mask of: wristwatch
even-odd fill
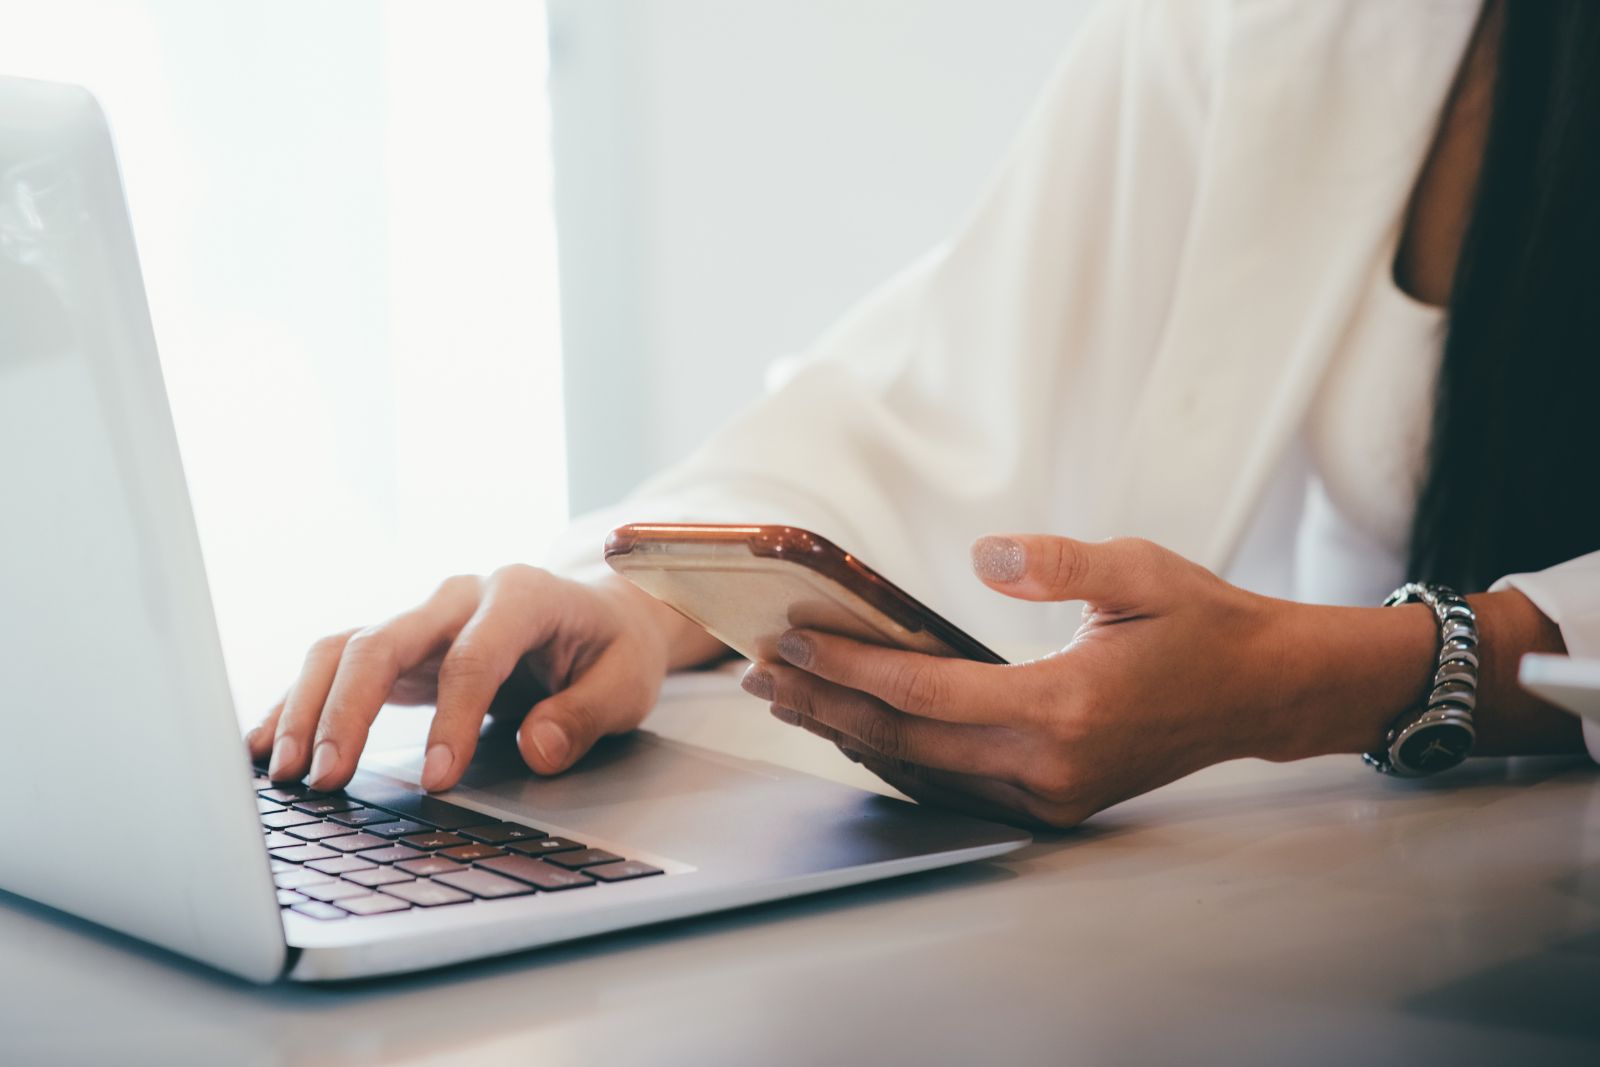
[[[1396,590],[1383,602],[1386,607],[1417,602],[1425,603],[1433,610],[1439,629],[1440,640],[1437,664],[1429,694],[1422,706],[1403,713],[1391,726],[1380,749],[1364,754],[1363,759],[1377,771],[1402,777],[1425,777],[1451,768],[1465,761],[1475,742],[1474,713],[1479,665],[1476,615],[1466,600],[1448,587],[1427,583],[1409,583]]]

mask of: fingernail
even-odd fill
[[[432,791],[440,789],[453,764],[453,755],[449,747],[442,743],[436,743],[428,749],[422,770],[421,783],[425,790]]]
[[[283,737],[278,741],[273,753],[269,766],[269,778],[276,780],[284,780],[288,769],[297,763],[300,755],[300,747],[297,741],[291,737]]]
[[[327,775],[332,772],[338,757],[337,747],[331,740],[324,740],[315,745],[311,766],[306,779],[307,783],[315,787],[320,786]]]
[[[777,649],[780,655],[790,663],[803,668],[809,667],[814,656],[814,644],[810,638],[798,631],[790,630],[781,635],[777,643]]]
[[[798,725],[800,721],[800,715],[795,711],[791,709],[777,705],[773,705],[769,710],[771,715],[780,721],[790,725]]]
[[[1026,558],[1024,546],[1012,538],[997,536],[984,536],[974,543],[971,552],[972,566],[978,576],[987,581],[1002,583],[1015,582],[1024,576],[1026,568]]]
[[[758,698],[765,700],[772,700],[776,689],[774,680],[770,672],[758,665],[754,665],[746,671],[741,681],[741,686],[745,691]]]
[[[555,722],[548,720],[538,720],[529,727],[529,739],[542,758],[549,764],[555,767],[563,766],[570,747],[570,741],[565,731]]]

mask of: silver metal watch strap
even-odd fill
[[[1429,694],[1422,706],[1400,715],[1389,729],[1380,750],[1364,754],[1363,759],[1379,772],[1405,777],[1423,777],[1458,764],[1465,757],[1475,739],[1474,715],[1479,668],[1477,619],[1467,600],[1446,586],[1428,583],[1409,583],[1396,590],[1384,602],[1385,607],[1417,602],[1425,603],[1434,612],[1440,635],[1438,658]]]

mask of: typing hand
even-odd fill
[[[524,693],[516,714],[527,713],[516,735],[520,752],[531,769],[548,774],[567,769],[602,736],[634,728],[654,704],[667,668],[712,654],[705,637],[689,631],[682,619],[617,579],[591,585],[564,579],[531,567],[511,565],[487,577],[465,576],[448,579],[422,604],[384,623],[327,637],[312,645],[300,674],[283,699],[246,738],[254,759],[273,753],[268,774],[279,780],[301,778],[317,789],[337,789],[349,782],[375,717],[384,703],[436,704],[421,778],[424,789],[444,790],[458,782],[476,747],[481,723],[498,696],[497,710]]]

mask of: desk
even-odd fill
[[[328,988],[252,987],[0,893],[0,1061],[9,1064],[517,1064],[1052,1063],[1467,1063],[1500,1061],[1600,1063],[1600,774],[1574,759],[1475,763],[1441,783],[1405,783],[1378,777],[1348,757],[1283,766],[1246,762],[1215,767],[998,861],[425,974]],[[722,672],[676,679],[649,726],[663,734],[864,784],[871,779],[815,739],[774,722]],[[419,722],[401,713],[384,729],[403,741]]]

